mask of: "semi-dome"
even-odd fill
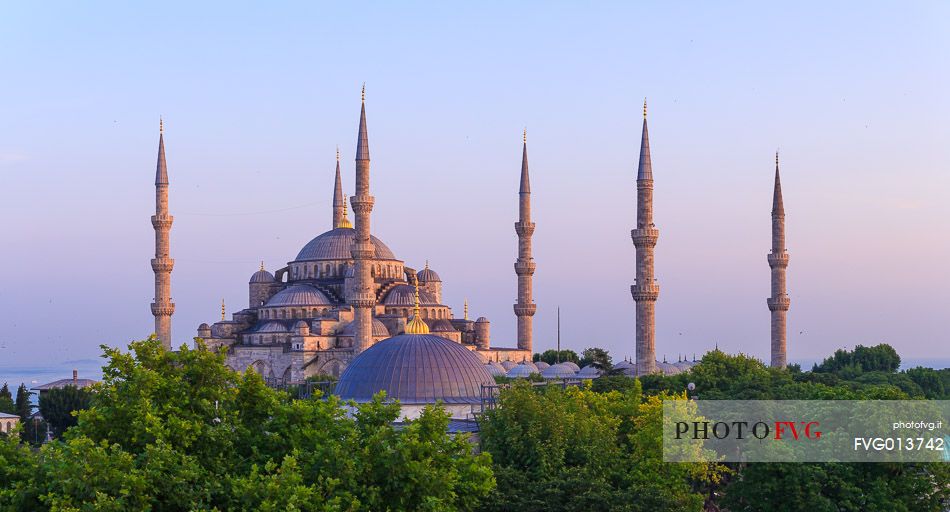
[[[352,258],[351,251],[355,236],[355,229],[342,227],[325,232],[313,239],[304,246],[298,254],[295,261],[328,260],[343,260]],[[392,251],[379,239],[371,235],[371,240],[375,248],[375,259],[392,260],[396,259]]]
[[[383,300],[383,304],[387,306],[415,306],[415,295],[416,291],[415,287],[407,284],[401,284],[392,288]],[[420,305],[426,306],[439,305],[434,295],[423,289],[419,289],[419,295]]]
[[[417,278],[420,283],[431,282],[441,282],[440,276],[433,270],[429,268],[427,263],[425,268],[417,272]]]
[[[275,276],[268,271],[261,268],[250,277],[249,283],[271,283],[276,282]]]
[[[404,334],[381,341],[358,355],[347,367],[335,388],[335,393],[343,399],[364,402],[371,401],[374,394],[384,390],[388,399],[397,399],[403,404],[428,404],[441,401],[447,404],[480,403],[481,385],[495,385],[494,379],[475,354],[459,344],[438,336],[427,334]]]
[[[546,369],[551,366],[547,363],[543,361],[537,361],[533,363],[539,371],[542,371]]]
[[[372,321],[373,335],[375,337],[388,337],[390,334],[386,326],[379,320],[374,317]],[[355,322],[351,321],[343,326],[337,333],[337,336],[348,337],[355,336],[355,329],[356,327]]]
[[[265,307],[304,306],[313,306],[332,305],[332,302],[319,290],[309,285],[300,284],[287,287],[276,294],[265,304]]]
[[[576,373],[572,368],[564,364],[556,364],[547,368],[540,373],[546,379],[563,379],[575,377]]]
[[[532,365],[527,365],[523,363],[515,366],[508,370],[506,376],[510,378],[527,378],[534,374],[538,374],[539,373],[536,368]]]
[[[274,321],[269,321],[261,324],[257,327],[254,331],[258,333],[285,333],[289,332],[288,328],[280,322]]]
[[[430,328],[430,332],[457,332],[457,330],[448,319],[438,319],[431,321]]]

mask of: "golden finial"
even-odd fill
[[[414,305],[413,316],[407,324],[405,332],[408,334],[428,334],[429,330],[428,326],[420,317],[420,305],[418,281],[417,278],[414,282]]]
[[[361,96],[361,101],[365,102],[365,82],[363,82]]]
[[[526,144],[526,128],[524,128],[523,131],[523,143]]]
[[[260,263],[260,271],[264,271],[265,269],[264,263],[263,259]]]
[[[469,319],[468,314],[469,316],[469,309],[467,299],[467,297],[464,301],[464,320],[468,320]]]
[[[425,263],[425,269],[428,270],[429,268],[429,260],[427,259]]]
[[[161,115],[160,118],[160,135],[163,135],[164,130],[163,127],[163,119]]]
[[[645,96],[643,106],[643,115],[644,121],[647,117],[647,100]]]
[[[226,300],[222,299],[221,306],[221,320],[225,322],[226,316],[225,301]]]
[[[347,216],[348,211],[347,208],[347,202],[344,196],[343,203],[343,213],[342,218],[338,227],[343,228],[352,228],[353,226],[349,220]]]

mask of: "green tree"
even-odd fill
[[[851,351],[839,349],[830,357],[825,359],[820,365],[816,364],[812,371],[818,373],[836,373],[847,379],[852,379],[865,372],[895,372],[899,368],[901,360],[894,348],[887,344],[880,344],[872,347],[858,345]]]
[[[610,373],[613,368],[612,359],[607,350],[601,348],[594,347],[585,349],[582,353],[582,356],[579,365],[584,366],[592,365],[605,373]]]
[[[25,385],[21,383],[17,390],[15,401],[16,414],[20,417],[22,422],[26,422],[32,414],[31,394]]]
[[[549,349],[541,353],[536,353],[532,356],[534,362],[542,361],[552,365],[561,362],[569,362],[567,361],[578,363],[580,359],[575,351],[567,349],[562,350],[559,352],[553,349]]]
[[[40,395],[39,409],[44,419],[50,426],[54,436],[59,437],[69,428],[75,426],[78,421],[77,416],[73,413],[89,408],[92,398],[92,394],[89,390],[70,385],[51,389]]]
[[[563,511],[589,510],[616,511],[660,510],[664,511],[701,510],[703,497],[691,487],[713,474],[706,465],[668,464],[662,462],[660,440],[661,410],[659,397],[650,397],[642,404],[639,391],[600,393],[578,387],[545,386],[538,388],[519,382],[502,391],[497,407],[485,413],[481,424],[482,448],[493,456],[498,489],[484,510]]]
[[[15,473],[2,486],[18,492],[0,493],[0,510],[116,511],[135,510],[189,511],[194,510],[401,511],[418,510],[473,510],[494,488],[489,454],[474,454],[466,435],[447,436],[448,416],[438,406],[425,409],[419,419],[394,426],[401,409],[380,395],[371,403],[348,406],[335,398],[292,400],[287,393],[268,388],[257,373],[236,374],[224,365],[224,355],[200,348],[167,352],[155,338],[131,344],[129,353],[106,347],[108,361],[91,407],[78,413],[78,424],[67,430],[62,440],[44,445],[38,455],[6,445],[0,448],[0,466],[4,457],[26,457],[36,470]]]
[[[16,409],[15,404],[11,393],[7,383],[4,383],[0,391],[0,412],[11,414],[16,414]]]

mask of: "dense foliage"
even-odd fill
[[[398,406],[378,400],[360,406],[351,415],[339,400],[291,400],[288,395],[268,388],[256,373],[237,374],[225,367],[223,356],[201,349],[166,352],[156,340],[132,343],[130,354],[107,348],[103,383],[97,387],[91,408],[79,413],[77,425],[67,430],[62,442],[47,443],[37,454],[9,439],[0,446],[0,510],[118,511],[123,510],[287,510],[291,511],[360,510],[473,510],[495,485],[488,455],[475,455],[467,438],[446,436],[448,417],[438,408],[427,409],[418,420],[396,426]]]
[[[9,384],[5,383],[0,388],[0,412],[10,414],[16,414],[16,408],[14,400],[8,385]]]
[[[563,362],[569,362],[567,361],[578,363],[580,359],[575,351],[566,349],[559,352],[556,350],[550,349],[540,353],[535,353],[533,356],[533,362],[542,361],[551,365]]]
[[[707,483],[719,479],[717,466],[663,463],[661,451],[661,399],[684,397],[656,396],[642,399],[637,380],[626,378],[633,386],[624,393],[617,392],[601,393],[575,386],[531,386],[524,382],[516,383],[501,395],[499,406],[486,413],[481,428],[483,448],[493,456],[498,488],[485,510],[551,511],[666,511],[699,510],[703,503],[703,495],[696,490]]]
[[[39,401],[39,410],[44,419],[48,424],[53,435],[58,438],[69,428],[76,425],[79,417],[74,413],[87,409],[92,401],[92,393],[89,389],[68,385],[63,387],[50,389],[41,394]]]

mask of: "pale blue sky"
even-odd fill
[[[536,350],[554,346],[555,306],[562,306],[562,344],[567,347],[605,346],[616,357],[633,356],[633,226],[641,102],[648,95],[656,192],[657,272],[662,289],[657,309],[657,353],[671,359],[713,346],[768,357],[769,221],[774,150],[781,148],[789,247],[789,358],[823,356],[838,347],[887,341],[911,357],[948,357],[946,311],[950,303],[950,178],[950,135],[949,4],[936,2],[798,2],[781,6],[759,2],[565,3],[216,3],[6,3],[0,16],[0,137],[1,217],[0,364],[41,364],[97,356],[99,343],[120,345],[151,332],[153,179],[159,114],[165,116],[171,195],[176,345],[191,339],[198,323],[216,321],[222,296],[231,312],[247,305],[246,281],[262,258],[272,270],[288,262],[310,238],[329,228],[334,148],[340,144],[345,162],[344,186],[351,191],[360,84],[366,82],[374,196],[374,232],[411,266],[421,267],[427,257],[443,278],[445,299],[459,314],[467,296],[474,316],[489,316],[495,345],[513,347],[517,197],[521,131],[527,125],[535,222]]]

